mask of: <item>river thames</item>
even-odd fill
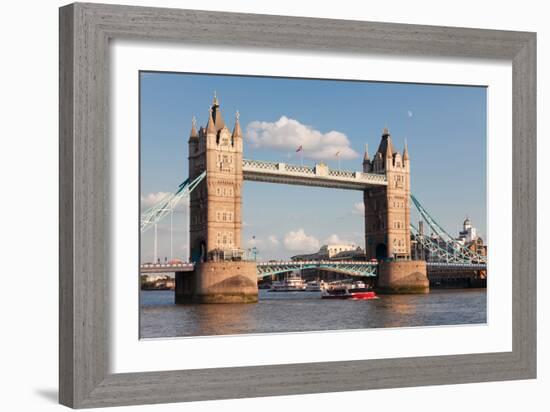
[[[259,290],[259,302],[255,304],[193,304],[175,305],[173,291],[140,291],[140,338],[151,338],[242,334],[376,328],[474,324],[486,324],[486,289],[435,289],[425,295],[380,295],[378,299],[368,300],[321,300],[319,292],[269,292],[265,290]]]

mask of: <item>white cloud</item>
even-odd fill
[[[323,133],[286,116],[282,116],[275,122],[266,122],[254,121],[248,124],[246,136],[255,148],[267,148],[294,153],[300,145],[303,147],[303,156],[315,160],[323,160],[334,159],[338,151],[340,159],[351,159],[356,158],[360,155],[351,147],[350,142],[345,134],[337,131],[331,131]]]
[[[141,204],[143,209],[147,209],[155,205],[160,202],[171,194],[170,192],[157,192],[155,193],[150,193],[146,195],[141,195]],[[179,202],[175,210],[183,210],[187,207],[189,203],[188,198],[184,197]]]
[[[170,194],[169,192],[157,192],[155,193],[150,193],[144,196],[143,194],[141,197],[141,202],[142,206],[147,208],[153,206],[159,202],[164,198]]]
[[[341,239],[338,234],[333,234],[324,240],[324,243],[329,245],[334,244],[351,244],[355,245],[356,243],[352,241],[348,240]]]
[[[364,202],[356,202],[358,203],[354,203],[353,207],[352,214],[359,215],[363,216],[364,214],[365,209],[364,206]]]
[[[258,247],[264,242],[259,238],[257,237],[252,237],[247,240],[246,243],[245,242],[247,248]]]
[[[270,235],[268,238],[269,241],[272,246],[277,247],[279,244],[280,243],[278,239],[275,235]]]
[[[306,234],[302,228],[301,228],[296,231],[291,231],[286,234],[283,242],[284,246],[287,251],[297,252],[306,251],[310,252],[314,252],[318,250],[320,246],[319,240],[312,236]]]
[[[407,113],[408,117],[411,118],[413,117],[413,112],[410,110],[408,110]]]

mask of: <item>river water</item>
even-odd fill
[[[377,300],[321,300],[319,292],[271,292],[260,290],[258,304],[195,304],[175,305],[173,291],[140,291],[140,337],[147,338],[262,333],[376,328],[471,324],[486,323],[486,289],[458,289],[432,290],[428,295],[381,295]]]

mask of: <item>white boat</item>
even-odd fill
[[[306,285],[305,281],[301,278],[300,274],[296,272],[292,272],[291,274],[282,281],[277,281],[273,282],[271,287],[269,291],[272,292],[283,292],[306,291]]]
[[[326,289],[327,287],[326,283],[323,281],[308,281],[306,285],[306,291],[313,292],[320,292]]]
[[[350,288],[351,289],[362,289],[367,287],[365,283],[362,281],[357,281],[353,282]]]

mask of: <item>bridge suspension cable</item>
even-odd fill
[[[167,195],[154,205],[144,212],[141,216],[141,223],[140,228],[142,233],[146,232],[150,227],[154,226],[168,214],[173,212],[181,199],[190,195],[190,194],[206,176],[206,170],[192,180],[188,178],[178,186],[176,192]]]
[[[437,237],[445,242],[446,247],[449,246],[451,250],[441,248],[434,240],[420,233],[418,229],[411,224],[411,228],[419,240],[423,247],[439,256],[446,258],[448,262],[459,262],[482,263],[486,263],[486,256],[481,255],[469,249],[460,243],[445,230],[427,211],[413,194],[409,194],[414,205],[433,232]],[[444,255],[440,254],[444,251]]]
[[[412,224],[410,224],[411,230],[420,244],[424,250],[428,251],[430,258],[435,258],[436,261],[451,263],[464,263],[465,261],[462,256],[458,254],[452,253],[446,248],[441,247],[436,240],[422,234],[420,234],[419,230]]]

